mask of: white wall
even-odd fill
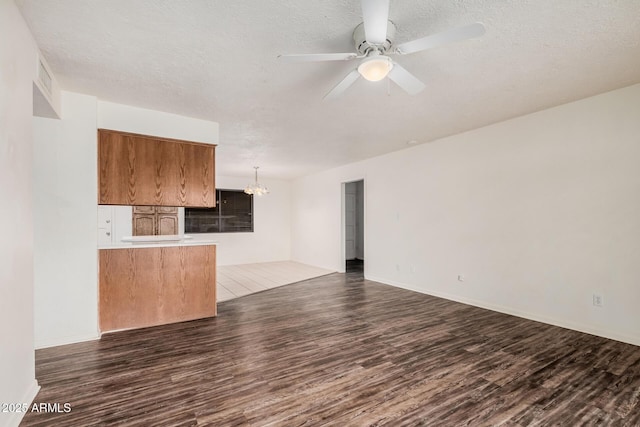
[[[289,260],[291,255],[291,236],[290,231],[291,209],[291,186],[289,181],[259,178],[260,183],[269,188],[270,194],[263,196],[254,196],[254,233],[218,233],[194,234],[195,238],[212,239],[220,243],[217,248],[217,265],[228,265]],[[251,176],[243,177],[216,176],[216,187],[220,189],[242,189],[255,179]]]
[[[31,127],[34,60],[37,49],[28,29],[13,1],[9,0],[0,0],[0,26],[2,33],[0,40],[0,201],[0,225],[1,229],[0,248],[0,403],[31,403],[38,390],[34,367],[33,294],[33,234],[32,211],[32,132]],[[0,412],[0,426],[17,426],[23,414]]]
[[[296,180],[293,185],[293,236],[292,259],[333,269],[340,268],[340,183],[359,177],[365,177],[365,276],[370,279],[640,345],[640,287],[636,286],[640,268],[640,181],[640,84],[429,143]],[[604,307],[593,307],[592,294],[603,294]],[[465,276],[464,283],[457,280],[458,273]]]
[[[293,260],[340,272],[345,272],[344,259],[344,239],[341,207],[342,203],[342,183],[365,179],[365,245],[367,245],[367,188],[365,162],[358,162],[340,168],[324,171],[318,174],[300,178],[292,182],[291,254]],[[368,252],[368,245],[364,249]]]
[[[62,91],[62,120],[56,120],[33,117],[34,139],[34,198],[35,338],[36,348],[98,338],[97,306],[97,182],[96,98]]]
[[[148,135],[214,144],[218,143],[219,128],[218,123],[184,116],[113,103],[99,100],[98,104],[97,127],[101,128]]]

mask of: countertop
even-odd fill
[[[122,238],[122,241],[98,246],[98,249],[112,249],[135,248],[151,248],[164,247],[187,246],[216,245],[216,241],[208,239],[197,239],[189,235],[172,235],[168,236],[131,236]]]

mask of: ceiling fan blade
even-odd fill
[[[324,97],[323,99],[335,99],[340,95],[347,89],[358,79],[360,75],[356,68],[354,69],[339,83],[328,93]]]
[[[389,10],[389,0],[362,0],[362,6],[363,18],[366,41],[372,45],[380,45],[386,42],[387,34],[387,26]]]
[[[389,78],[404,90],[411,95],[414,95],[420,92],[425,88],[425,84],[419,80],[404,68],[398,64],[394,62],[393,68],[391,70],[388,75]]]
[[[281,61],[293,63],[300,62],[310,62],[331,61],[348,60],[353,59],[357,57],[357,53],[331,53],[329,54],[301,54],[279,55],[278,57]]]
[[[477,22],[472,24],[452,29],[401,44],[396,47],[395,52],[401,54],[408,54],[437,47],[449,43],[468,39],[480,36],[485,33],[485,26],[481,23]]]

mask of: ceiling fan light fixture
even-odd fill
[[[389,73],[393,67],[393,63],[389,57],[382,55],[376,55],[364,59],[360,64],[357,69],[362,77],[369,81],[375,82],[384,79]]]

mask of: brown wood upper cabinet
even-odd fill
[[[207,207],[215,207],[215,145],[154,137],[109,130],[98,129],[99,204],[112,205],[125,205]]]

